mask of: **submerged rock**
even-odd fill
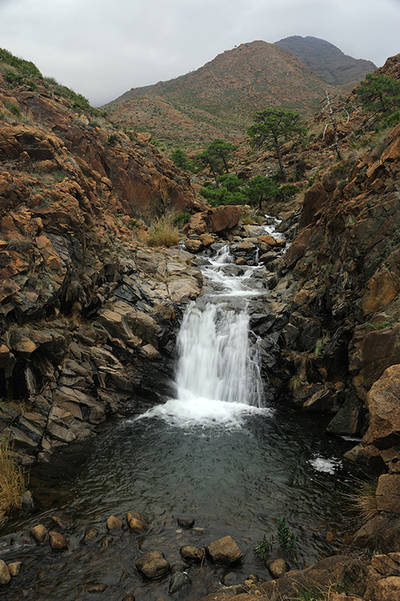
[[[107,519],[106,526],[109,531],[122,528],[122,521],[120,520],[115,516],[112,515]]]
[[[205,554],[205,549],[192,545],[187,545],[180,548],[180,554],[186,561],[201,562],[203,561]]]
[[[50,531],[49,534],[49,539],[50,545],[53,550],[65,550],[68,548],[68,544],[66,539],[63,534],[60,533],[56,531]]]
[[[184,572],[180,571],[175,571],[171,576],[168,590],[169,594],[173,594],[185,586],[191,584],[191,581],[188,575]]]
[[[168,573],[170,569],[170,565],[162,552],[156,550],[144,553],[141,557],[136,560],[136,566],[139,572],[143,574],[147,578],[151,580],[159,579]]]
[[[128,525],[130,529],[137,533],[141,533],[145,531],[147,527],[146,519],[140,514],[136,512],[128,512],[126,517]]]
[[[190,517],[182,516],[181,516],[177,518],[178,525],[185,529],[189,529],[193,527],[195,522],[195,519]]]
[[[239,548],[237,544],[231,536],[226,536],[211,543],[207,546],[207,550],[209,554],[213,561],[217,563],[232,564],[238,561],[242,558],[242,553]]]
[[[8,568],[11,575],[13,577],[17,576],[20,572],[22,564],[21,560],[16,562],[13,562],[8,564]]]
[[[41,543],[44,541],[47,534],[47,529],[42,523],[31,528],[30,531],[31,536],[34,538],[36,542]]]
[[[285,560],[281,558],[279,558],[269,562],[267,565],[270,572],[274,579],[275,578],[279,578],[285,574],[288,570],[288,566]]]
[[[9,569],[9,568],[6,563],[2,560],[0,560],[0,584],[2,585],[7,584],[9,583],[11,579],[11,575]]]

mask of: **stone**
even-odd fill
[[[86,544],[90,541],[97,537],[97,532],[95,529],[91,528],[86,531],[82,540],[83,543]]]
[[[106,526],[109,531],[119,529],[123,528],[122,527],[122,521],[115,516],[112,515],[107,519]]]
[[[347,398],[342,406],[327,426],[327,431],[330,433],[340,435],[353,435],[358,433],[360,428],[360,422],[362,406],[360,400],[356,398]]]
[[[207,550],[209,554],[213,561],[217,563],[232,564],[238,561],[242,558],[242,553],[239,548],[237,544],[231,536],[226,536],[211,543],[207,546]]]
[[[47,533],[47,529],[42,523],[31,528],[30,531],[31,536],[34,538],[36,542],[41,543],[45,540]]]
[[[136,512],[128,512],[126,517],[128,525],[130,529],[137,533],[142,533],[147,529],[147,524],[145,518],[140,514]]]
[[[66,539],[64,535],[56,531],[50,531],[49,534],[49,539],[50,545],[53,550],[65,550],[68,548],[68,544]]]
[[[190,585],[191,581],[189,577],[185,572],[181,571],[175,571],[171,576],[168,590],[169,594],[174,594],[185,586]]]
[[[90,583],[92,584],[88,584],[85,586],[85,590],[90,593],[101,593],[105,592],[108,587],[108,585],[104,583]]]
[[[203,248],[203,244],[201,240],[193,239],[186,239],[184,243],[186,248],[189,252],[197,253],[198,252]]]
[[[395,513],[400,513],[400,474],[384,474],[379,477],[376,493],[377,507],[378,511],[385,511]]]
[[[194,518],[182,516],[180,516],[177,518],[177,522],[179,525],[180,526],[185,529],[189,529],[193,527],[195,522]]]
[[[269,570],[273,578],[279,578],[285,574],[288,570],[288,566],[285,560],[281,558],[280,558],[270,561],[267,565]]]
[[[382,375],[372,386],[367,396],[367,401],[370,419],[369,423],[369,427],[363,438],[365,443],[374,445],[382,448],[395,437],[400,437],[400,406],[399,402],[400,394],[400,364],[395,364],[385,370]]]
[[[135,601],[135,599],[134,595],[130,594],[129,594],[125,596],[124,596],[122,600],[123,601]]]
[[[242,211],[242,207],[233,205],[228,205],[226,206],[222,206],[212,209],[208,213],[208,218],[209,228],[212,232],[217,233],[232,229],[238,225]]]
[[[161,578],[167,574],[170,569],[170,565],[162,552],[155,550],[144,553],[144,554],[136,560],[136,566],[139,572],[144,575],[147,579],[153,580]]]
[[[192,545],[185,545],[180,548],[180,553],[183,559],[187,560],[185,561],[201,562],[204,560],[205,554],[205,549]]]
[[[400,600],[400,576],[390,576],[388,577],[379,579],[373,586],[374,597],[373,595],[374,601],[396,601]]]
[[[9,583],[11,579],[11,575],[8,567],[6,563],[2,560],[0,560],[0,585],[4,585]]]
[[[10,573],[12,577],[16,577],[20,572],[22,564],[22,562],[18,561],[17,562],[13,562],[8,564],[8,568]]]
[[[29,513],[33,511],[35,507],[34,502],[31,491],[27,490],[21,495],[20,500],[21,507],[24,512]]]

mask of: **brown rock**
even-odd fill
[[[203,244],[201,240],[191,239],[186,239],[185,242],[185,246],[187,250],[194,253],[198,252],[203,248]]]
[[[210,230],[215,233],[219,233],[228,230],[232,229],[238,225],[242,210],[240,206],[231,205],[227,206],[221,206],[211,210],[208,215],[208,221],[210,225]]]
[[[281,558],[280,558],[273,560],[268,563],[268,568],[274,579],[279,578],[285,574],[288,570],[288,566],[285,560]]]
[[[126,517],[129,528],[133,530],[133,531],[137,533],[141,533],[145,531],[147,527],[146,521],[142,515],[136,512],[128,512]]]
[[[400,601],[400,576],[390,576],[385,578],[380,579],[375,583],[373,587],[374,597],[373,596],[374,601]]]
[[[85,590],[90,593],[103,593],[108,587],[108,585],[104,583],[91,583],[93,584],[88,584],[85,586]]]
[[[60,533],[56,531],[50,531],[49,534],[49,539],[50,545],[53,550],[65,550],[68,548],[68,544],[66,539],[63,534]]]
[[[207,247],[211,245],[216,239],[216,237],[211,234],[207,233],[205,233],[200,235],[200,239],[204,247]]]
[[[161,551],[150,551],[145,553],[141,557],[136,560],[136,566],[139,572],[140,572],[147,578],[152,580],[160,578],[167,574],[170,568],[170,565]]]
[[[362,299],[362,308],[364,315],[368,315],[377,312],[389,304],[398,294],[398,287],[389,270],[385,266],[381,270],[374,274],[367,284],[366,291]]]
[[[211,543],[207,546],[207,550],[213,561],[217,563],[231,564],[241,560],[242,554],[238,546],[231,536],[226,536]]]
[[[378,511],[386,511],[396,513],[400,513],[400,474],[384,474],[379,477],[377,491],[376,490],[377,507]]]
[[[4,585],[9,583],[11,579],[11,577],[8,566],[7,565],[3,560],[0,560],[0,585]]]
[[[47,534],[47,529],[42,523],[31,528],[30,531],[31,536],[35,539],[36,542],[41,543],[44,541]]]
[[[370,418],[370,422],[369,427],[364,437],[364,442],[378,446],[382,446],[394,436],[400,436],[400,406],[399,402],[400,394],[400,363],[387,368],[379,379],[374,383],[367,396],[367,400]]]
[[[13,577],[17,576],[20,572],[22,564],[22,562],[18,561],[17,562],[13,562],[8,564],[8,568],[11,575]]]
[[[274,238],[273,236],[269,235],[265,234],[267,235],[262,235],[257,238],[257,243],[265,245],[269,247],[279,247],[284,246],[285,242],[283,240]]]
[[[192,545],[185,545],[180,548],[180,553],[183,558],[188,561],[198,562],[202,562],[204,560],[205,552],[202,548]]]
[[[120,520],[116,517],[112,515],[107,519],[106,526],[109,531],[122,528],[122,521]]]

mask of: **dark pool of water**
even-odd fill
[[[347,528],[346,497],[351,477],[340,461],[341,455],[351,444],[324,436],[316,418],[311,419],[277,412],[271,416],[250,415],[240,429],[195,426],[187,429],[169,425],[160,419],[114,421],[105,425],[97,437],[84,444],[72,446],[50,465],[40,466],[32,473],[32,488],[41,505],[39,512],[28,519],[11,524],[8,530],[17,534],[0,538],[0,558],[23,561],[22,573],[0,592],[0,599],[39,601],[81,601],[101,599],[121,601],[126,593],[134,594],[137,601],[168,599],[168,578],[156,584],[144,582],[135,569],[135,560],[143,550],[159,549],[163,551],[172,565],[182,564],[178,549],[184,544],[204,545],[228,533],[236,539],[244,554],[243,562],[235,569],[233,578],[241,581],[252,573],[267,579],[268,571],[252,550],[265,533],[269,537],[276,532],[276,519],[283,516],[298,538],[297,555],[288,559],[293,566],[301,566],[333,550],[326,542],[326,531],[336,529],[339,533]],[[71,548],[65,553],[51,552],[47,543],[41,546],[32,544],[27,535],[29,527],[40,522],[48,524],[53,513],[64,516]],[[227,570],[206,564],[203,568],[190,568],[192,586],[174,595],[174,599],[199,599],[219,581]],[[105,521],[111,513],[123,519],[127,511],[139,511],[149,519],[150,529],[143,539],[125,529],[122,534],[106,535]],[[175,518],[182,514],[193,516],[204,532],[180,531]],[[80,543],[86,528],[94,527],[99,535],[85,546]],[[332,474],[319,471],[314,467],[327,465],[321,459],[338,460]],[[104,593],[88,593],[87,586],[94,583],[104,583],[109,586]],[[275,555],[282,555],[282,551],[275,547]]]

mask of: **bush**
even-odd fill
[[[17,116],[21,116],[21,112],[19,108],[15,103],[4,99],[3,102],[2,100],[4,106],[5,106],[8,111]]]
[[[4,516],[16,509],[20,507],[20,498],[25,489],[25,481],[24,474],[21,467],[17,466],[14,461],[12,448],[8,440],[2,439],[0,442],[0,522],[5,520]]]
[[[154,221],[148,231],[147,244],[152,247],[159,246],[165,246],[169,247],[177,245],[179,241],[179,232],[175,225],[173,224],[170,216],[163,216]]]
[[[110,135],[108,139],[108,144],[112,146],[113,146],[117,143],[119,139],[117,134],[114,133]]]
[[[356,513],[360,516],[362,522],[364,523],[376,516],[378,512],[377,507],[376,491],[377,487],[377,480],[375,479],[371,481],[361,481],[356,491],[350,495],[350,499],[354,508]]]
[[[25,76],[28,76],[42,78],[42,75],[38,68],[30,61],[26,61],[15,56],[11,53],[5,49],[0,49],[0,61],[15,68],[20,73]]]
[[[175,216],[173,222],[177,227],[181,227],[187,223],[190,219],[191,215],[189,213],[183,212],[184,213],[180,213]]]

